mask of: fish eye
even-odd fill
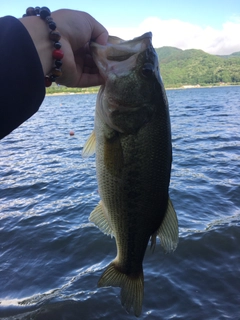
[[[153,65],[149,63],[145,63],[143,67],[142,68],[142,75],[145,77],[149,77],[153,75],[154,71]]]

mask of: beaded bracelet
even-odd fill
[[[61,44],[59,41],[61,37],[61,35],[57,29],[56,28],[56,24],[51,16],[51,11],[46,7],[41,7],[43,8],[38,7],[32,8],[34,7],[30,7],[26,9],[26,14],[23,15],[23,17],[34,16],[38,16],[47,23],[50,29],[49,38],[53,43],[54,48],[55,48],[52,54],[53,59],[55,59],[54,64],[54,66],[49,75],[45,76],[45,85],[46,87],[50,87],[52,83],[56,81],[56,79],[62,75],[61,67],[62,65],[62,59],[64,55],[61,49]]]

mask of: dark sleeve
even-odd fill
[[[40,60],[34,44],[27,30],[19,20],[10,16],[0,18],[0,140],[4,137],[34,114],[39,108],[43,100],[45,95],[44,76]]]

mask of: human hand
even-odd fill
[[[87,87],[99,85],[103,83],[103,79],[99,73],[98,69],[91,56],[89,48],[89,42],[93,40],[98,43],[104,45],[107,43],[108,33],[106,29],[90,15],[84,12],[65,9],[53,11],[51,15],[61,35],[60,41],[62,45],[62,50],[64,54],[62,69],[62,76],[57,79],[57,83],[71,87]],[[49,30],[47,25],[41,18],[33,16],[29,17],[23,18],[19,21],[21,21],[27,29],[35,45],[42,63],[44,73],[48,74],[51,70],[53,66],[52,52],[54,48],[48,37]]]
[[[61,36],[62,49],[64,54],[62,70],[63,74],[57,81],[59,84],[63,84],[67,86],[78,87],[86,87],[99,85],[103,83],[103,79],[99,73],[98,69],[92,58],[89,48],[89,42],[93,40],[98,43],[104,45],[107,43],[108,33],[106,29],[91,16],[87,13],[83,12],[63,9],[53,12],[52,15],[53,19],[56,23]]]

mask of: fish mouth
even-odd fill
[[[118,44],[116,46],[115,41],[111,49],[111,51],[109,55],[107,55],[107,60],[112,61],[120,61],[118,62],[124,61],[128,59],[132,56],[136,54],[139,54],[139,52],[144,51],[150,44],[151,46],[152,33],[148,32],[139,37],[133,38],[135,39],[125,41],[119,38]],[[109,36],[109,43],[112,44],[112,38],[116,39],[113,37]]]
[[[137,53],[135,52],[131,52],[127,53],[124,51],[119,51],[117,54],[115,51],[115,55],[109,55],[107,56],[107,60],[112,61],[120,61],[118,62],[124,61],[128,59],[135,54]]]
[[[137,57],[140,53],[151,47],[152,47],[152,33],[148,32],[139,37],[133,38],[135,39],[125,41],[125,40],[113,36],[109,36],[107,44],[104,46],[99,44],[95,42],[90,42],[90,48],[91,54],[98,68],[101,75],[105,81],[108,79],[109,74],[115,74],[119,76],[128,74],[131,69],[136,65]],[[121,63],[124,62],[124,64]]]

